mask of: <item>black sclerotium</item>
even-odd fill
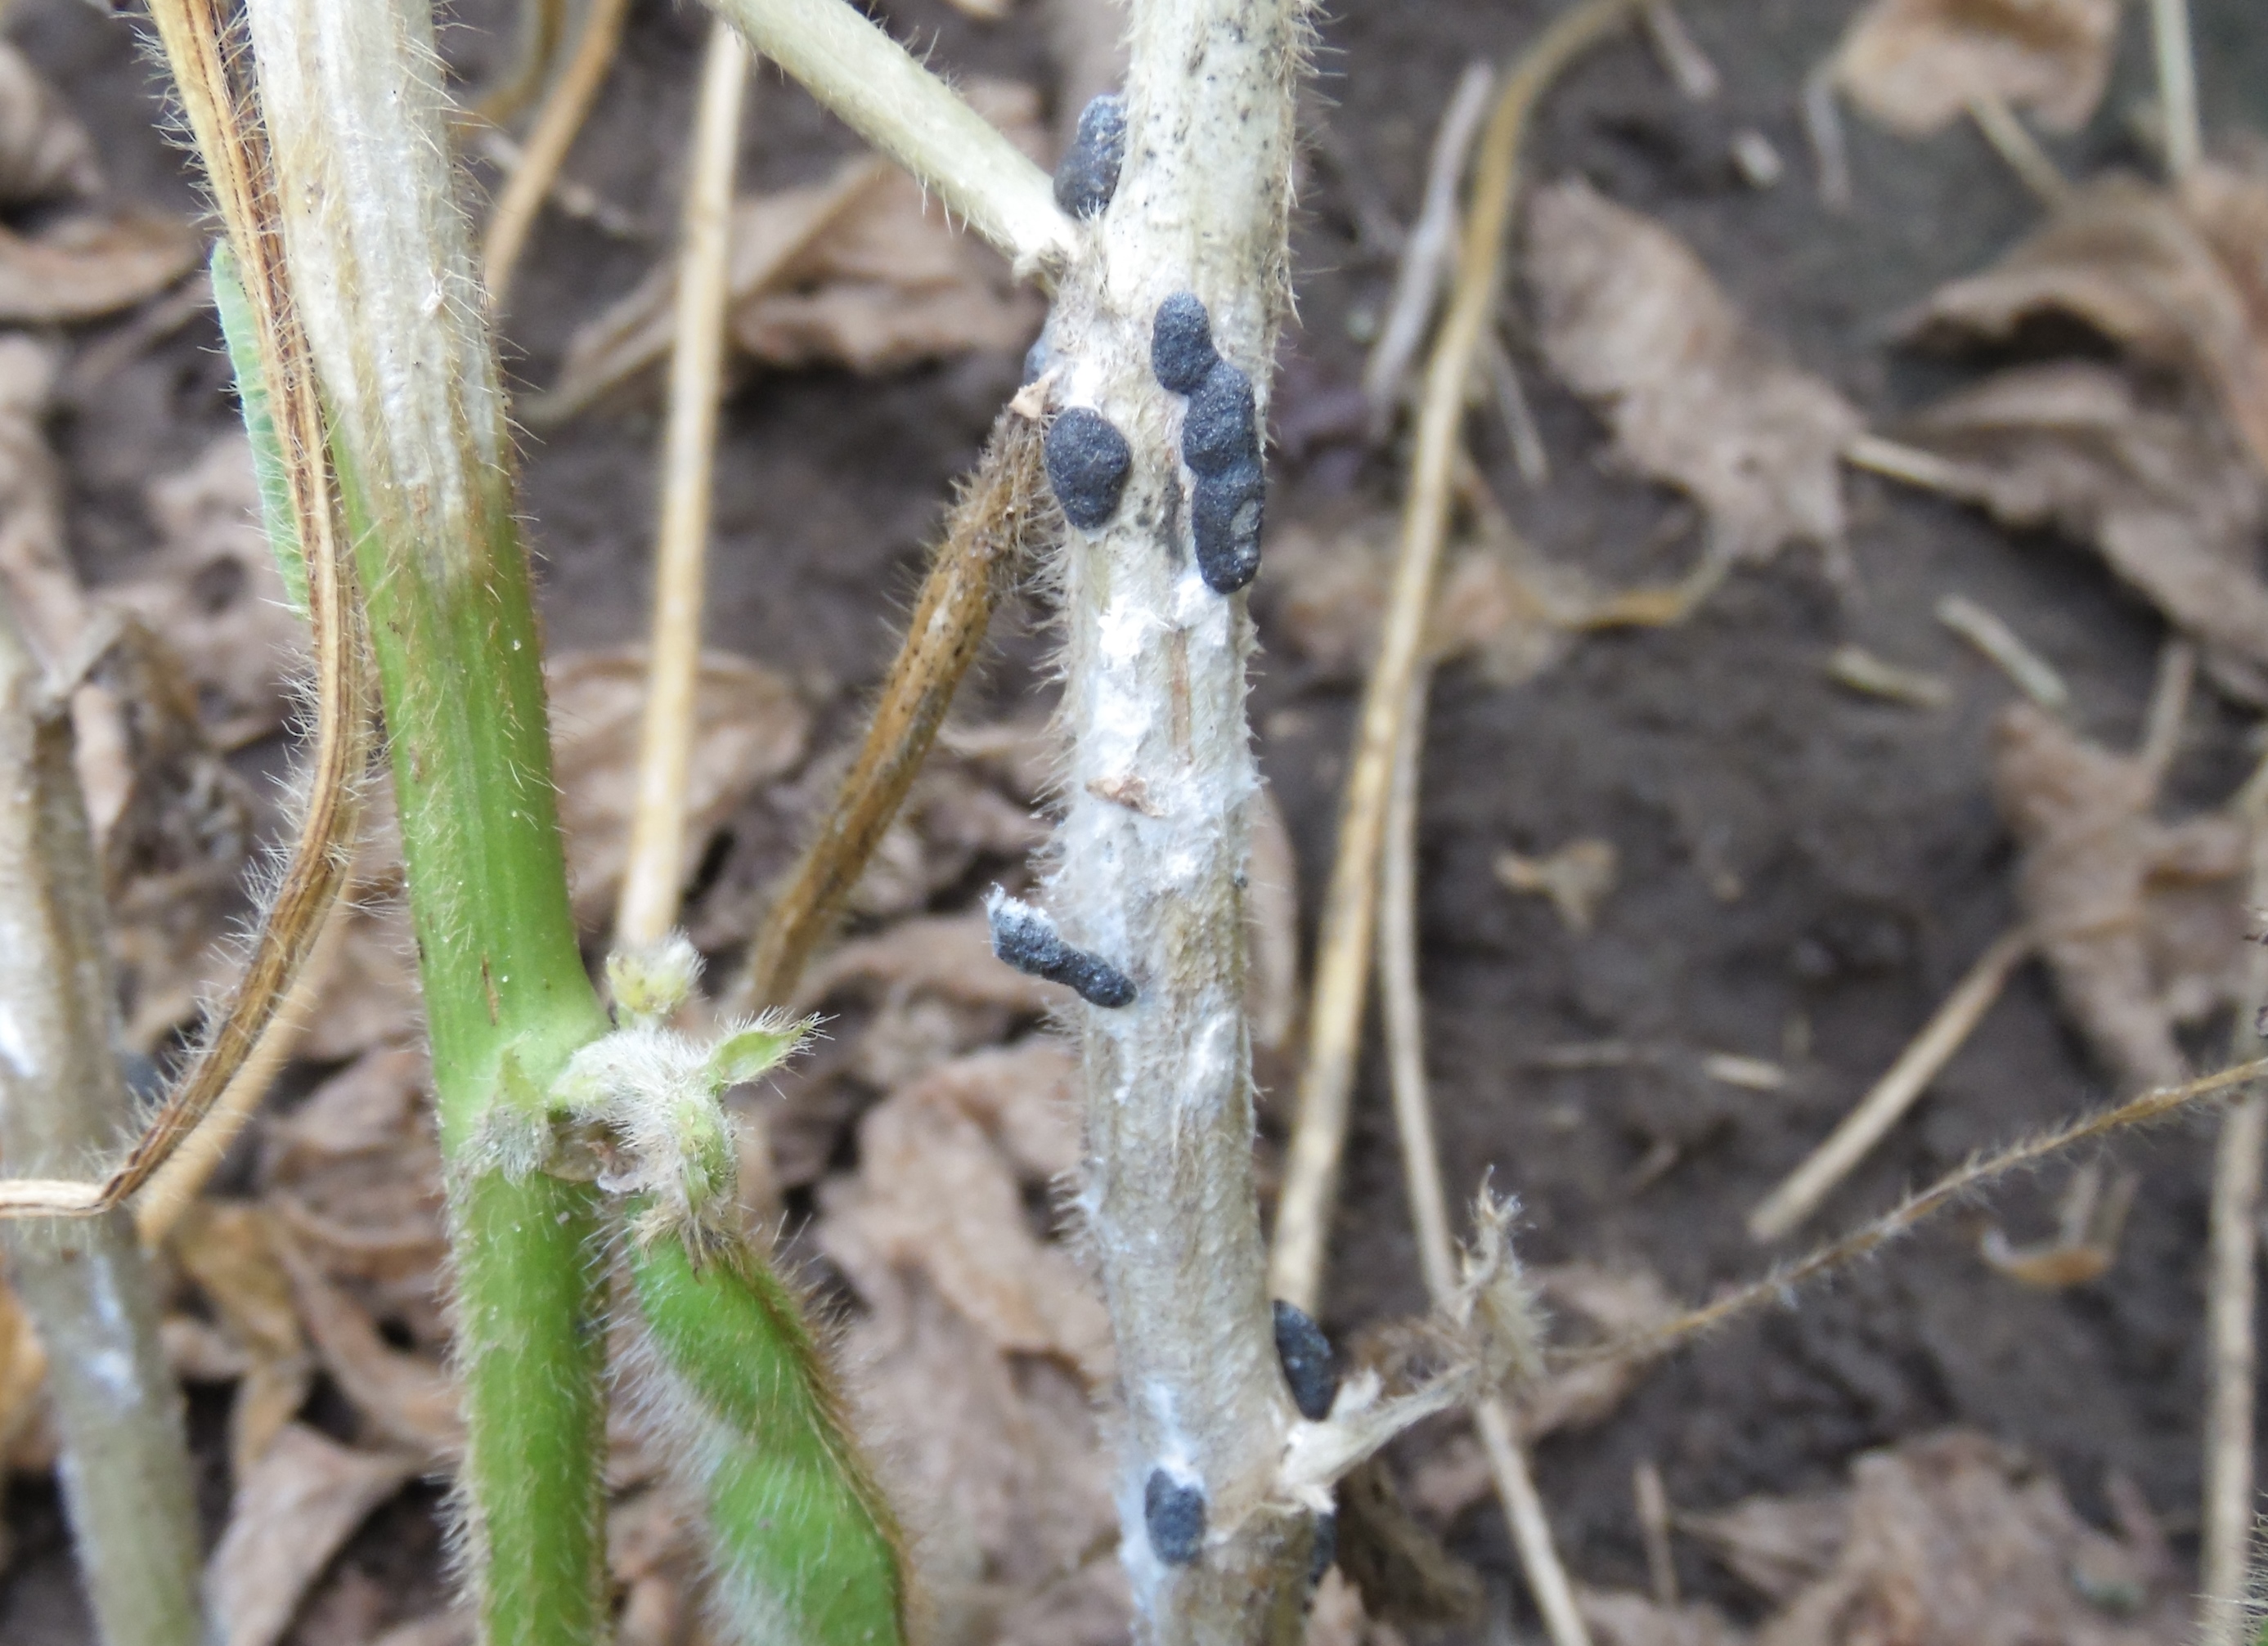
[[[1339,1376],[1334,1349],[1316,1322],[1298,1306],[1279,1299],[1273,1303],[1273,1331],[1280,1361],[1297,1409],[1307,1420],[1320,1422],[1329,1415],[1338,1388]]]
[[[1066,519],[1081,531],[1094,531],[1107,524],[1117,509],[1131,463],[1131,451],[1125,438],[1106,417],[1092,408],[1072,407],[1061,413],[1050,425],[1045,439],[1044,458],[1050,483]]]
[[[1259,463],[1260,449],[1253,386],[1248,376],[1226,359],[1218,359],[1189,400],[1182,433],[1182,459],[1193,473],[1202,477],[1225,474],[1242,465]]]
[[[1192,522],[1196,561],[1201,576],[1212,591],[1226,596],[1251,584],[1260,568],[1260,540],[1264,511],[1264,480],[1257,459],[1225,474],[1198,477],[1193,490]]]
[[[1068,214],[1083,219],[1098,216],[1108,206],[1116,188],[1125,154],[1127,130],[1124,100],[1116,94],[1103,94],[1092,99],[1079,115],[1073,138],[1054,173],[1054,193],[1057,204]]]
[[[1169,297],[1161,303],[1154,316],[1152,356],[1152,371],[1161,386],[1171,392],[1185,395],[1194,393],[1219,359],[1211,336],[1209,317],[1202,301],[1186,290]]]
[[[1335,1561],[1337,1538],[1337,1517],[1335,1512],[1316,1517],[1310,1558],[1308,1577],[1310,1588],[1319,1584]]]
[[[1146,1481],[1145,1494],[1145,1520],[1150,1544],[1158,1559],[1169,1565],[1189,1565],[1197,1560],[1204,1543],[1206,1521],[1206,1500],[1200,1484],[1175,1481],[1163,1467],[1153,1469]]]
[[[986,902],[995,956],[1019,971],[1068,986],[1091,1003],[1106,1009],[1129,1005],[1137,996],[1136,986],[1122,971],[1100,957],[1065,943],[1053,920],[1042,911],[994,887]]]

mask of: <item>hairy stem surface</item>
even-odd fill
[[[514,525],[501,394],[447,157],[445,103],[427,8],[418,0],[253,0],[247,10],[277,180],[288,269],[334,424],[347,525],[359,557],[385,702],[432,1054],[443,1150],[449,1161],[468,1449],[464,1472],[483,1638],[492,1642],[583,1646],[604,1635],[600,1461],[604,1452],[593,1191],[539,1174],[513,1180],[478,1166],[473,1144],[498,1104],[533,1103],[574,1050],[608,1027],[577,949],[554,801],[537,631],[526,558]]]
[[[197,1530],[180,1401],[158,1344],[157,1301],[129,1212],[115,1207],[85,1220],[17,1228],[9,1243],[11,1274],[48,1354],[53,1410],[63,1441],[62,1483],[85,1585],[105,1646],[195,1646],[200,1636]],[[0,594],[0,1156],[16,1173],[64,1175],[115,1147],[132,1131],[133,1104],[116,1056],[121,1040],[104,922],[102,885],[73,760],[70,721],[25,643],[4,594]]]

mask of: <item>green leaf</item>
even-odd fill
[[[728,1033],[713,1048],[704,1069],[712,1091],[721,1091],[758,1077],[789,1056],[810,1033],[814,1019],[789,1024],[759,1021]]]

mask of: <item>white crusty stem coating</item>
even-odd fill
[[[1225,1643],[1298,1638],[1313,1522],[1279,1491],[1278,1466],[1295,1415],[1277,1360],[1252,1171],[1253,1107],[1243,974],[1248,812],[1259,787],[1244,709],[1251,636],[1245,599],[1209,589],[1194,565],[1180,442],[1183,400],[1159,386],[1149,364],[1152,316],[1167,296],[1194,290],[1211,315],[1215,347],[1253,380],[1263,424],[1276,332],[1286,304],[1286,236],[1296,86],[1306,45],[1303,0],[1138,0],[1132,10],[1126,159],[1112,205],[1092,226],[1060,287],[1048,334],[1053,404],[1096,407],[1130,443],[1132,467],[1118,511],[1097,533],[1070,532],[1064,555],[1066,809],[1044,900],[1071,940],[1129,973],[1141,992],[1129,1007],[1082,1007],[1086,1080],[1085,1214],[1105,1284],[1123,1399],[1117,1489],[1142,1639]],[[1207,1500],[1207,1542],[1195,1564],[1168,1568],[1152,1555],[1141,1514],[1145,1482],[1155,1468],[1201,1482]]]

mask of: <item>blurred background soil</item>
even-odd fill
[[[1593,636],[1535,683],[1506,689],[1454,665],[1435,685],[1421,812],[1422,957],[1437,1105],[1454,1194],[1488,1171],[1525,1206],[1528,1259],[1635,1261],[1691,1298],[1769,1262],[1742,1220],[1881,1071],[1970,963],[2013,919],[2010,841],[1989,800],[1987,731],[2009,687],[1931,615],[1956,592],[2010,616],[2070,681],[2078,729],[2115,747],[2138,738],[2164,625],[2090,555],[2049,537],[2006,533],[1970,511],[1854,474],[1848,581],[1802,548],[1741,573],[1682,627]],[[2057,1293],[2025,1290],[1977,1260],[1978,1212],[1958,1212],[1788,1309],[1732,1326],[1647,1376],[1612,1422],[1539,1446],[1538,1480],[1571,1565],[1589,1584],[1645,1586],[1631,1470],[1652,1458],[1681,1509],[1830,1486],[1859,1450],[1958,1423],[2018,1444],[2051,1466],[2083,1514],[2108,1525],[2110,1475],[2132,1479],[2186,1559],[2198,1500],[2209,1121],[2196,1121],[2119,1145],[2141,1182],[2116,1261],[2100,1281]],[[1969,125],[1916,143],[1849,121],[1856,208],[1821,209],[1797,114],[1797,87],[1848,21],[1849,0],[1690,0],[1683,13],[1726,81],[1712,103],[1681,102],[1635,33],[1591,55],[1548,98],[1532,158],[1537,180],[1577,175],[1676,230],[1745,310],[1877,422],[1943,389],[1953,369],[1894,346],[1889,324],[1948,276],[1977,268],[2036,219],[2034,204]],[[865,379],[843,371],[751,371],[730,398],[721,435],[708,634],[791,676],[840,738],[889,656],[927,537],[1020,365],[1005,350]],[[1270,528],[1335,533],[1394,506],[1396,464],[1361,446],[1354,386],[1394,266],[1365,224],[1413,213],[1434,121],[1469,61],[1505,58],[1552,9],[1528,0],[1337,0],[1323,14],[1297,238],[1299,320],[1282,356]],[[672,239],[677,158],[706,18],[695,6],[644,0],[570,172],[628,217],[628,235],[547,213],[525,262],[507,332],[512,371],[528,386],[550,382],[574,327],[637,280]],[[91,584],[126,576],[151,540],[143,484],[188,463],[236,418],[216,328],[204,312],[151,348],[101,360],[117,323],[77,329],[53,436],[69,472],[70,543]],[[552,640],[588,648],[643,637],[658,424],[651,396],[526,437],[523,492]],[[1846,1225],[1965,1157],[2105,1097],[2037,967],[2027,967],[1918,1108],[1832,1199],[1814,1230]],[[1673,576],[1690,557],[1688,503],[1598,464],[1601,424],[1526,351],[1519,356],[1554,476],[1527,487],[1492,423],[1476,448],[1498,496],[1534,545],[1615,583]],[[118,192],[182,211],[195,204],[132,24],[74,0],[20,0],[7,26],[91,128]],[[1357,687],[1278,646],[1260,660],[1252,702],[1263,761],[1297,846],[1304,939],[1311,943]],[[1416,1306],[1423,1296],[1381,1078],[1361,1083],[1323,1323],[1336,1334]],[[17,1646],[86,1640],[53,1490],[19,1480],[7,1499],[16,1555],[0,1591],[0,1637]],[[945,69],[1049,85],[1049,63],[1028,6],[983,26],[933,0],[874,7]],[[2206,123],[2268,128],[2268,33],[2253,0],[2194,5]],[[801,92],[767,72],[747,129],[744,187],[811,182],[854,146]],[[1499,853],[1545,853],[1580,836],[1610,841],[1621,871],[1587,936],[1496,879]],[[2203,691],[2168,790],[2172,812],[2219,803],[2251,768],[2243,717]],[[1551,1068],[1549,1047],[1604,1041],[1782,1062],[1786,1086],[1754,1091],[1660,1066]],[[1002,629],[962,719],[1010,715],[1049,692],[1047,638],[1030,602]],[[2110,95],[2086,132],[2050,145],[2074,175],[2137,153],[2124,121],[2148,79],[2144,29],[2130,16]],[[1951,706],[1926,712],[1838,689],[1822,663],[1845,640],[1952,681]],[[428,1490],[389,1509],[356,1540],[357,1560],[438,1588]],[[1449,1543],[1509,1594],[1518,1587],[1500,1515],[1484,1493],[1450,1526]],[[2068,1172],[2056,1166],[1997,1195],[1988,1213],[2021,1240],[2045,1234]],[[1687,1541],[1678,1568],[1685,1590],[1753,1617],[1756,1601]],[[1777,187],[1748,187],[1726,158],[1737,129],[1763,132],[1788,164]],[[504,13],[481,0],[446,45],[475,74]],[[720,862],[778,862],[753,812]],[[1254,598],[1264,646],[1277,634],[1278,596],[1264,570]],[[1396,1453],[1407,1470],[1449,1432],[1424,1429]],[[1287,1118],[1278,1091],[1263,1122],[1270,1162]],[[272,742],[237,757],[255,775],[283,769]],[[217,1452],[217,1409],[200,1397],[201,1446]]]

